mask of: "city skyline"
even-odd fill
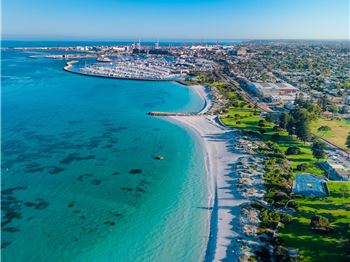
[[[191,1],[164,1],[160,0],[146,1],[137,0],[132,2],[107,0],[101,1],[79,1],[70,2],[66,0],[57,2],[38,0],[29,2],[21,0],[11,1],[5,0],[2,4],[2,39],[35,40],[130,40],[134,39],[149,40],[210,40],[245,39],[349,39],[349,0],[315,0],[305,1],[297,0],[277,1],[273,0],[263,1],[256,0],[242,1],[229,1],[225,0],[213,1],[209,0],[199,1],[195,0]]]

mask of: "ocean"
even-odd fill
[[[66,60],[34,59],[27,56],[39,53],[4,50],[1,58],[2,107],[2,261],[203,261],[207,240],[208,219],[206,178],[201,147],[195,137],[185,129],[167,121],[146,115],[150,111],[199,111],[205,102],[188,88],[174,82],[149,82],[96,78],[72,74],[62,70]],[[23,42],[10,42],[10,46],[24,46]],[[156,156],[164,156],[164,160],[157,160]]]

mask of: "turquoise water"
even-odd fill
[[[186,87],[175,83],[130,81],[87,77],[68,73],[62,70],[65,61],[26,58],[31,52],[2,51],[2,261],[199,261],[205,254],[207,222],[207,210],[202,207],[207,205],[206,185],[201,150],[195,139],[185,129],[163,120],[148,116],[147,111],[195,111],[202,108],[204,102]],[[162,161],[154,159],[160,154],[166,159]]]

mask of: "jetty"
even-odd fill
[[[76,60],[73,60],[68,62],[67,61],[66,67],[65,65],[64,70],[69,71],[70,71],[70,69],[74,66],[72,65],[80,61]]]
[[[198,112],[189,112],[185,113],[177,112],[148,112],[148,115],[153,116],[193,116],[204,115],[204,113]]]

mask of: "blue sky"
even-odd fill
[[[186,0],[90,0],[2,0],[2,32],[3,38],[12,39],[27,39],[54,40],[59,39],[82,40],[151,39],[269,39],[273,38],[302,39],[349,39],[349,0]]]

